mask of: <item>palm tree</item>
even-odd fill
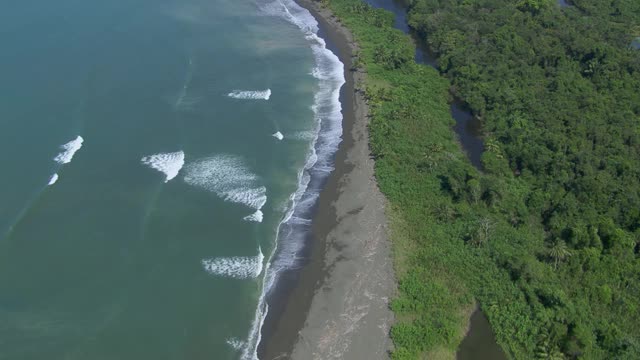
[[[493,224],[488,217],[483,217],[477,221],[476,227],[473,232],[470,241],[470,243],[474,245],[479,247],[485,244],[489,239],[491,235]]]
[[[553,246],[549,250],[549,255],[554,261],[554,269],[557,269],[559,262],[563,261],[572,255],[571,252],[563,240],[557,240]]]
[[[564,355],[556,345],[551,345],[548,340],[543,340],[537,347],[535,353],[536,359],[545,360],[561,360],[565,359]]]
[[[553,342],[548,334],[542,334],[542,335],[536,347],[535,352],[535,358],[541,360],[561,360],[565,359],[564,354],[560,350],[558,346]]]

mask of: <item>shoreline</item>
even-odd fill
[[[340,93],[343,118],[343,139],[335,155],[334,170],[326,180],[314,209],[311,231],[306,235],[304,247],[299,255],[303,260],[301,268],[282,272],[267,299],[269,311],[262,327],[262,339],[258,348],[259,359],[302,358],[331,359],[387,358],[390,347],[389,331],[393,318],[387,304],[395,290],[390,246],[386,237],[386,222],[384,216],[384,199],[377,187],[373,174],[373,160],[369,158],[366,104],[362,95],[355,92],[355,85],[365,74],[351,71],[351,56],[358,49],[350,32],[333,18],[330,11],[309,0],[295,0],[300,6],[310,11],[319,24],[321,37],[327,42],[327,47],[336,54],[344,65],[345,82]]]

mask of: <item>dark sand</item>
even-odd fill
[[[395,291],[390,245],[386,236],[385,201],[377,186],[374,176],[374,164],[368,147],[367,108],[362,94],[355,92],[355,85],[365,76],[358,72],[351,72],[351,55],[357,47],[349,31],[336,21],[327,10],[308,0],[298,0],[299,4],[310,10],[320,24],[323,37],[345,65],[346,84],[342,88],[341,98],[343,110],[343,141],[336,156],[335,168],[322,192],[315,213],[312,232],[309,237],[309,245],[303,254],[307,260],[306,265],[297,271],[284,274],[268,300],[270,308],[263,329],[263,337],[259,349],[259,359],[385,359],[391,347],[389,332],[393,319],[388,303]]]

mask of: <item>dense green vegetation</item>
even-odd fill
[[[389,211],[400,294],[391,304],[399,319],[392,331],[396,360],[452,354],[462,337],[466,311],[476,298],[492,324],[498,340],[510,357],[521,359],[541,358],[640,359],[640,54],[629,46],[640,33],[640,2],[631,0],[574,0],[575,7],[562,9],[550,0],[414,0],[411,5],[410,23],[438,54],[440,72],[413,62],[413,47],[409,38],[392,28],[392,15],[365,5],[360,0],[332,0],[324,1],[353,32],[361,48],[355,64],[368,74],[366,82],[359,85],[369,101],[371,118],[371,142],[379,184],[390,203]],[[465,158],[452,131],[447,99],[450,90],[468,103],[476,115],[482,119],[487,151],[483,156],[484,172],[478,172]]]

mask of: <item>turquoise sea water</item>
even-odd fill
[[[306,184],[317,184],[331,169],[331,160],[341,136],[339,90],[343,82],[342,65],[316,35],[317,25],[309,14],[289,0],[112,0],[29,0],[4,4],[0,16],[0,167],[0,359],[253,359],[266,306],[261,301],[280,268],[292,265],[308,220],[295,216],[314,202],[318,189]]]

